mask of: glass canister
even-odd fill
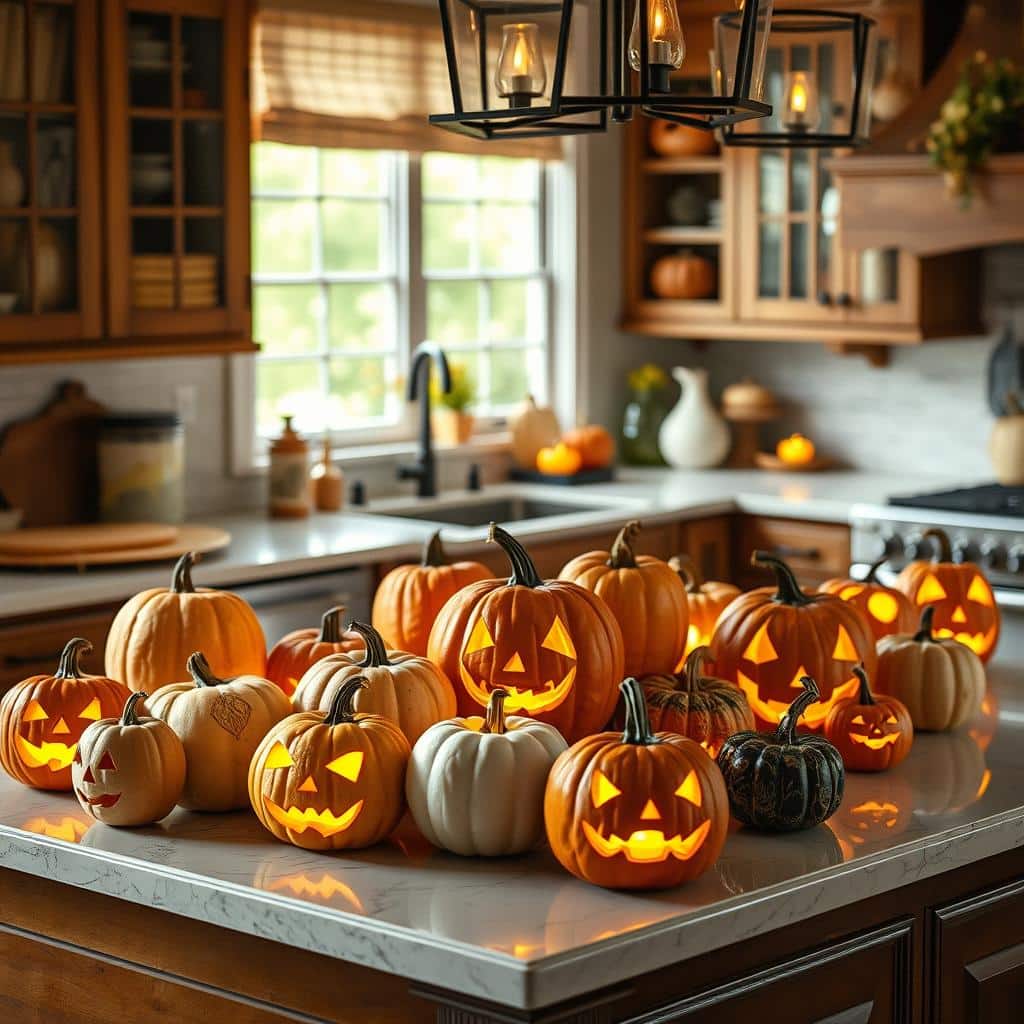
[[[146,522],[181,523],[185,516],[185,464],[184,429],[178,414],[171,412],[125,413],[107,416],[101,421],[99,441],[100,519],[109,522]]]

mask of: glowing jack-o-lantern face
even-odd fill
[[[856,608],[863,616],[869,625],[876,641],[886,636],[913,631],[919,615],[914,605],[905,594],[898,590],[884,585],[877,580],[877,572],[887,560],[881,559],[870,567],[863,580],[843,579],[831,579],[822,584],[819,589],[820,593],[832,594]]]
[[[906,706],[894,696],[872,694],[866,673],[859,665],[853,669],[859,683],[858,696],[841,700],[833,704],[824,725],[824,734],[841,753],[847,769],[855,771],[881,771],[893,766],[903,760],[909,752],[913,742],[914,732],[910,712]]]

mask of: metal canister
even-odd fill
[[[101,421],[99,443],[100,519],[109,522],[148,522],[181,523],[185,516],[185,458],[184,429],[178,414],[171,412],[142,413],[129,412],[107,416]]]

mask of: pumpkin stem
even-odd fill
[[[791,568],[781,559],[767,552],[758,550],[753,552],[751,559],[751,565],[770,568],[775,574],[778,588],[774,600],[779,603],[792,606],[803,606],[812,603],[812,599],[807,596],[801,589]]]
[[[487,541],[497,543],[507,555],[511,564],[512,573],[508,581],[508,586],[523,586],[531,588],[537,588],[543,585],[543,581],[540,577],[532,560],[523,546],[503,528],[492,522],[489,528]]]
[[[508,695],[506,690],[499,688],[492,691],[489,698],[484,723],[480,732],[501,735],[506,732],[504,703]]]
[[[338,689],[333,698],[327,715],[323,724],[331,726],[355,722],[354,699],[359,690],[366,689],[368,685],[366,677],[360,674],[347,679]]]
[[[214,674],[210,665],[202,652],[195,652],[188,658],[187,668],[195,683],[196,687],[211,686],[217,686],[226,682]]]
[[[937,549],[931,560],[934,563],[952,561],[952,549],[950,539],[946,532],[937,528],[930,528],[922,534],[922,539],[933,539],[936,543]]]
[[[871,564],[866,574],[863,578],[862,582],[869,584],[876,584],[879,582],[877,578],[877,572],[888,560],[887,556],[883,556],[879,559]]]
[[[192,567],[201,558],[197,552],[185,552],[178,560],[173,570],[170,594],[189,594],[195,592],[191,574]]]
[[[81,678],[83,674],[80,663],[82,655],[91,653],[93,649],[91,642],[81,637],[70,639],[63,649],[54,678],[61,679]]]
[[[852,671],[859,681],[860,685],[858,699],[859,705],[874,705],[875,701],[871,692],[867,674],[862,664],[853,667]]]
[[[933,621],[935,610],[934,605],[927,605],[922,613],[919,630],[914,637],[915,642],[923,643],[926,642],[934,642],[935,638],[933,634]]]
[[[659,743],[651,729],[647,707],[643,692],[635,677],[629,677],[620,683],[619,687],[625,703],[625,724],[622,743],[644,746]]]
[[[363,659],[359,664],[360,669],[377,668],[391,665],[385,643],[380,633],[371,625],[355,621],[349,623],[348,629],[359,634],[364,640],[366,651]]]
[[[343,638],[343,626],[342,621],[345,615],[346,610],[345,606],[338,605],[331,608],[324,612],[321,619],[321,627],[318,642],[336,644],[341,642]]]
[[[695,690],[699,688],[699,684],[702,677],[705,661],[711,652],[708,646],[703,645],[694,649],[688,656],[685,662],[684,668],[687,692],[692,703],[692,696]]]
[[[694,561],[688,554],[682,553],[671,558],[668,564],[682,579],[686,586],[687,593],[696,594],[701,592],[704,581]]]
[[[621,528],[613,543],[607,564],[610,568],[617,569],[636,568],[636,560],[632,545],[641,527],[640,520],[631,520]]]
[[[137,705],[150,695],[142,691],[136,691],[131,694],[125,703],[120,723],[123,726],[136,726],[140,724],[137,712]]]
[[[439,530],[434,532],[424,546],[421,562],[421,566],[426,568],[433,567],[441,567],[448,564],[441,538],[441,531]]]
[[[800,681],[805,690],[796,697],[782,717],[776,731],[776,741],[786,745],[793,745],[796,741],[796,729],[799,719],[810,705],[820,699],[820,692],[814,679],[809,676],[802,676]]]

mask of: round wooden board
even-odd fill
[[[781,472],[795,472],[802,473],[822,471],[834,467],[835,459],[825,456],[817,456],[810,462],[800,465],[793,465],[783,462],[775,453],[759,452],[755,454],[755,463],[757,467],[763,470]]]
[[[152,523],[127,523],[123,524],[100,524],[77,526],[27,528],[0,534],[0,556],[55,556],[96,552],[103,553],[128,549],[149,548],[171,544],[177,539],[179,531],[175,525]]]
[[[121,548],[110,550],[84,550],[45,555],[33,554],[15,555],[0,551],[0,566],[30,568],[78,568],[170,560],[176,559],[188,551],[207,553],[224,548],[230,543],[231,537],[229,533],[219,528],[197,525],[185,525],[174,529],[174,536],[171,542],[142,547]]]

